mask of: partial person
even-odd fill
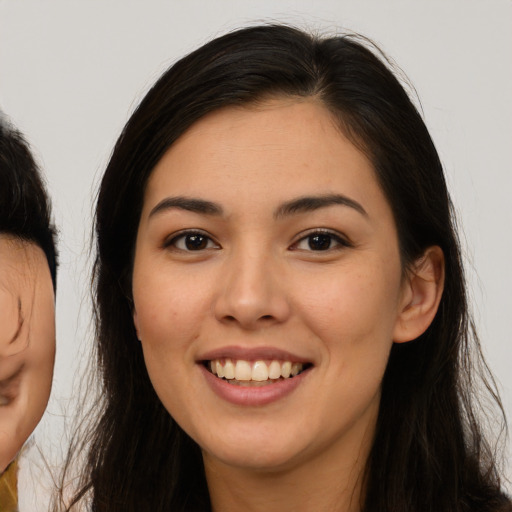
[[[48,401],[52,382],[55,348],[55,293],[57,260],[56,255],[55,230],[51,221],[50,202],[40,174],[29,147],[22,134],[11,125],[6,116],[0,112],[0,512],[9,512],[17,510],[17,455],[43,415]]]

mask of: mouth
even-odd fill
[[[203,364],[208,371],[216,377],[223,380],[232,385],[247,387],[258,387],[265,386],[292,379],[312,367],[312,363],[295,362],[288,360],[250,360],[226,358],[216,358],[203,361]]]

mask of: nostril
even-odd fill
[[[223,317],[223,321],[230,324],[236,323],[240,323],[244,325],[248,324],[255,325],[259,323],[267,323],[271,322],[275,320],[274,316],[270,314],[266,315],[258,316],[254,317],[254,319],[248,319],[241,316],[237,317],[236,315],[226,315]]]

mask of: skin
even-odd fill
[[[44,252],[35,244],[0,234],[0,353],[0,472],[2,472],[14,458],[41,418],[48,402],[51,387],[55,350],[55,323],[54,292],[50,273]]]
[[[134,319],[152,384],[169,413],[201,447],[213,510],[330,510],[359,510],[361,475],[374,435],[382,378],[393,341],[406,341],[420,335],[434,316],[442,287],[442,254],[435,248],[428,252],[415,273],[401,268],[396,229],[391,209],[378,184],[369,160],[340,132],[328,110],[315,100],[276,99],[252,107],[220,109],[196,122],[165,154],[149,178],[137,238],[133,272]],[[264,406],[232,405],[211,390],[197,361],[204,353],[227,346],[275,348],[291,352],[314,365],[291,393]],[[330,204],[310,211],[282,212],[284,205],[305,196],[324,197],[336,193],[360,205]],[[222,214],[197,213],[178,207],[154,208],[167,198],[178,196],[211,201],[222,208]],[[208,236],[205,249],[190,251],[179,236],[183,230],[198,230]],[[318,230],[333,234],[327,250],[312,250],[308,243]]]

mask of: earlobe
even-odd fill
[[[394,332],[393,342],[400,343],[414,340],[424,333],[433,320],[437,312],[443,291],[445,274],[443,250],[437,246],[432,246],[427,249],[421,258],[415,261],[408,271],[403,286],[402,299]]]

